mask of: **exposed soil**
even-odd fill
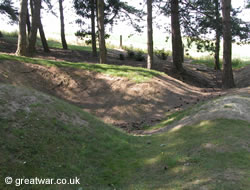
[[[228,95],[221,97],[218,99],[212,100],[193,110],[192,109],[192,113],[188,116],[165,127],[160,129],[144,132],[144,134],[148,134],[157,133],[170,130],[176,130],[188,125],[191,125],[197,123],[201,121],[205,121],[210,120],[222,118],[231,119],[236,119],[248,121],[250,124],[250,87],[246,88],[237,90],[235,89],[228,92]]]
[[[190,64],[186,61],[185,66],[186,74],[182,76],[173,73],[171,67],[171,60],[167,61],[156,60],[155,69],[166,72],[169,76],[158,76],[149,81],[142,83],[135,83],[125,78],[109,76],[102,74],[85,70],[62,67],[49,67],[38,65],[18,62],[4,61],[0,61],[0,83],[8,83],[20,86],[27,86],[63,99],[78,106],[102,119],[106,122],[120,127],[129,132],[140,130],[145,126],[151,125],[157,123],[165,117],[167,113],[171,113],[188,107],[203,101],[224,95],[228,91],[223,91],[219,88],[221,84],[220,73],[201,65],[196,65]],[[36,57],[47,59],[73,61],[86,61],[92,63],[97,63],[97,59],[92,57],[89,52],[56,49],[52,49],[50,54],[43,53],[38,47],[38,52]],[[109,56],[108,63],[120,65],[129,65],[145,67],[147,62],[140,62],[129,60],[118,60],[119,51],[110,51]],[[0,47],[6,47],[0,50],[1,52],[12,53],[15,51],[15,45],[0,40]],[[235,72],[238,86],[243,84],[239,81],[245,80],[240,77],[246,77],[246,75],[242,76],[241,72],[245,72],[245,70]],[[250,83],[244,83],[245,86]]]

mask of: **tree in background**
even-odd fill
[[[47,53],[50,52],[46,37],[45,38],[45,33],[43,29],[42,21],[41,20],[41,16],[40,18],[39,31],[40,36],[44,51],[45,52]],[[31,31],[31,26],[30,19],[29,8],[27,11],[27,22],[26,22],[28,34],[29,36]],[[48,6],[51,6],[50,1],[51,0],[48,0],[44,1]],[[30,0],[31,5],[33,5],[33,4]],[[31,13],[33,10],[34,9],[31,9]]]
[[[148,51],[147,64],[147,68],[150,69],[151,69],[153,62],[153,34],[152,17],[152,0],[147,0],[147,47]]]
[[[96,7],[96,3],[95,1],[97,0],[91,0],[91,35],[92,49],[92,53],[94,57],[97,56],[96,40],[96,36],[95,25],[96,27],[95,20],[95,13]]]
[[[192,0],[194,1],[183,0],[181,4],[181,21],[184,29],[184,33],[187,37],[188,41],[188,47],[189,49],[194,42],[198,52],[205,52],[203,51],[211,52],[211,54],[214,54],[214,60],[215,64],[214,67],[216,70],[220,70],[220,59],[219,61],[220,53],[220,43],[222,35],[222,18],[220,13],[221,9],[221,4],[219,0],[210,0],[206,1],[200,0]],[[249,35],[250,30],[249,23],[245,22],[238,18],[238,14],[242,11],[239,9],[232,9],[232,15],[231,19],[232,23],[232,35],[234,40],[242,44],[246,43],[249,39]]]
[[[220,40],[221,36],[220,23],[220,17],[219,6],[220,8],[219,0],[213,0],[215,8],[214,11],[215,9],[215,32],[216,30],[215,38],[216,42],[215,42],[214,59],[215,62],[214,67],[215,70],[219,70],[221,69],[220,66],[219,54],[220,50]]]
[[[79,24],[79,25],[81,29],[76,32],[76,36],[80,37],[82,39],[88,39],[84,41],[88,44],[91,43],[92,47],[93,54],[95,55],[95,50],[96,44],[95,37],[98,37],[98,29],[96,33],[95,26],[96,28],[95,21],[95,17],[97,21],[98,19],[97,5],[96,7],[97,0],[74,0],[74,8],[76,12],[77,15],[79,15],[79,19],[76,20],[76,23]],[[104,22],[105,26],[110,25],[111,27],[120,21],[129,21],[130,24],[134,27],[136,31],[140,32],[142,31],[140,25],[139,27],[139,22],[144,14],[142,10],[136,9],[135,7],[131,6],[126,3],[119,0],[107,0],[106,2],[105,0],[104,13]],[[91,24],[90,26],[85,23],[86,19],[91,19]],[[105,34],[105,38],[109,37],[107,36],[109,35]],[[91,36],[91,40],[89,40],[89,36]]]
[[[26,27],[27,16],[28,4],[28,0],[21,0],[20,3],[19,21],[19,25],[18,42],[16,54],[22,56],[26,56],[27,54],[27,44]]]
[[[0,14],[5,14],[9,17],[12,22],[14,22],[18,21],[18,13],[16,9],[13,5],[13,2],[10,0],[0,0]]]
[[[250,0],[247,0],[247,3],[246,8],[250,8]]]
[[[175,69],[180,73],[184,72],[183,71],[183,64],[182,66],[183,60],[183,45],[182,40],[180,27],[179,12],[179,4],[178,0],[171,0],[171,24],[172,42],[172,48],[173,64]]]
[[[44,51],[44,52],[49,53],[50,51],[47,41],[46,37],[45,36],[45,31],[44,33],[42,22],[40,17],[39,32],[42,43]]]
[[[68,49],[65,36],[65,29],[64,20],[63,5],[63,0],[59,0],[59,6],[60,16],[61,32],[61,40],[63,48],[64,49]]]
[[[37,31],[39,27],[41,22],[40,21],[40,16],[41,4],[41,0],[30,0],[30,4],[32,17],[31,32],[30,30],[28,45],[28,53],[29,55],[33,55],[35,51],[35,47],[37,38]],[[27,13],[27,10],[26,11]]]
[[[231,0],[221,0],[222,4],[222,15],[223,29],[223,63],[222,82],[222,87],[227,89],[235,87],[232,69],[232,36],[231,17],[230,15],[231,11]]]
[[[98,22],[99,38],[99,44],[100,54],[100,58],[99,56],[100,62],[101,64],[105,64],[106,62],[106,50],[105,39],[105,35],[104,18],[104,0],[97,0],[98,16]]]

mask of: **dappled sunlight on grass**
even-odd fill
[[[104,64],[96,64],[84,63],[80,63],[61,61],[57,61],[49,60],[34,58],[26,57],[11,55],[4,54],[0,54],[0,60],[5,60],[18,61],[23,63],[27,63],[38,64],[48,66],[67,67],[78,68],[102,73],[113,76],[124,77],[139,83],[144,82],[156,76],[163,75],[165,74],[157,71],[151,70],[150,70],[138,67],[125,66],[121,66]]]
[[[16,88],[12,86],[3,85],[1,89],[0,98],[7,101],[0,101],[0,113],[1,119],[0,126],[0,144],[6,144],[6,146],[0,146],[0,155],[4,154],[6,158],[1,160],[1,177],[10,175],[9,171],[15,171],[14,177],[23,176],[31,177],[35,175],[56,177],[57,176],[68,177],[73,175],[80,177],[83,182],[80,186],[64,187],[71,190],[82,188],[87,190],[94,189],[122,189],[126,190],[135,189],[162,189],[166,190],[177,189],[249,189],[250,185],[248,179],[250,173],[249,152],[250,127],[249,123],[242,121],[221,119],[210,121],[203,121],[193,125],[184,127],[178,130],[149,136],[135,136],[129,135],[106,124],[75,106],[71,105],[56,98],[22,88]],[[15,112],[10,108],[13,103],[19,106],[19,110]],[[80,124],[72,121],[76,116]],[[6,189],[4,185],[0,183],[0,189]],[[178,113],[172,117],[178,119]],[[36,97],[35,104],[31,101]],[[11,115],[11,120],[5,117]],[[16,158],[22,162],[15,162]],[[39,165],[36,171],[32,170]],[[63,118],[69,118],[66,122]],[[50,187],[44,186],[45,190]],[[17,124],[21,126],[17,128]]]
[[[147,159],[145,162],[146,165],[152,165],[156,163],[161,159],[161,155],[159,155],[153,158]]]

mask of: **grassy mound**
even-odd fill
[[[81,69],[97,72],[113,76],[124,77],[125,77],[135,82],[144,82],[154,77],[155,76],[164,75],[164,73],[153,70],[149,70],[144,68],[128,66],[111,65],[107,64],[96,64],[84,63],[80,63],[61,61],[55,61],[51,60],[34,58],[18,56],[11,55],[5,54],[0,54],[0,61],[3,60],[15,61],[27,63],[38,64],[47,66],[68,67],[76,68]]]
[[[250,189],[250,165],[249,161],[250,155],[250,126],[247,122],[235,120],[224,120],[204,121],[192,126],[188,126],[172,132],[149,136],[130,136],[100,121],[96,118],[74,106],[52,97],[33,90],[4,85],[0,85],[0,185],[0,189],[16,189],[15,184],[9,185],[4,184],[4,178],[8,176],[15,178],[69,178],[79,177],[81,185],[21,185],[18,189],[89,189],[197,189]]]

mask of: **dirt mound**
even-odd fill
[[[250,86],[250,76],[249,78],[250,70],[250,65],[248,66],[247,66],[243,68],[239,69],[235,71],[234,72],[235,83],[238,88],[242,88]]]
[[[52,97],[43,93],[30,89],[19,87],[15,87],[8,85],[4,84],[0,84],[0,120],[2,119],[6,120],[15,121],[15,114],[23,112],[26,113],[26,117],[28,117],[28,115],[32,115],[32,109],[38,105],[42,105],[41,111],[43,112],[43,116],[47,118],[51,119],[55,117],[59,120],[65,123],[68,123],[80,126],[88,126],[88,122],[82,119],[78,115],[74,114],[70,115],[68,113],[60,112],[55,112],[51,113],[51,110],[50,110],[46,107],[51,104],[55,104],[56,100]],[[26,119],[28,118],[23,118]]]
[[[129,131],[135,129],[139,129],[146,125],[150,125],[160,120],[165,116],[166,112],[172,112],[183,109],[206,99],[215,97],[224,93],[217,89],[211,88],[201,89],[184,83],[174,78],[164,75],[156,77],[147,82],[141,83],[135,83],[125,78],[119,77],[115,77],[80,69],[61,67],[48,67],[39,65],[7,61],[2,61],[0,65],[0,82],[9,83],[20,86],[27,86],[58,97],[68,101],[99,117],[108,123],[116,125]]]
[[[225,119],[229,119],[244,120],[250,122],[250,87],[248,88],[237,90],[232,90],[229,94],[225,96],[208,102],[199,107],[193,109],[191,114],[189,116],[185,117],[179,121],[177,121],[161,129],[145,132],[145,134],[159,133],[160,132],[171,130],[176,130],[188,125],[191,125],[197,123],[201,121],[211,120],[225,118]]]

